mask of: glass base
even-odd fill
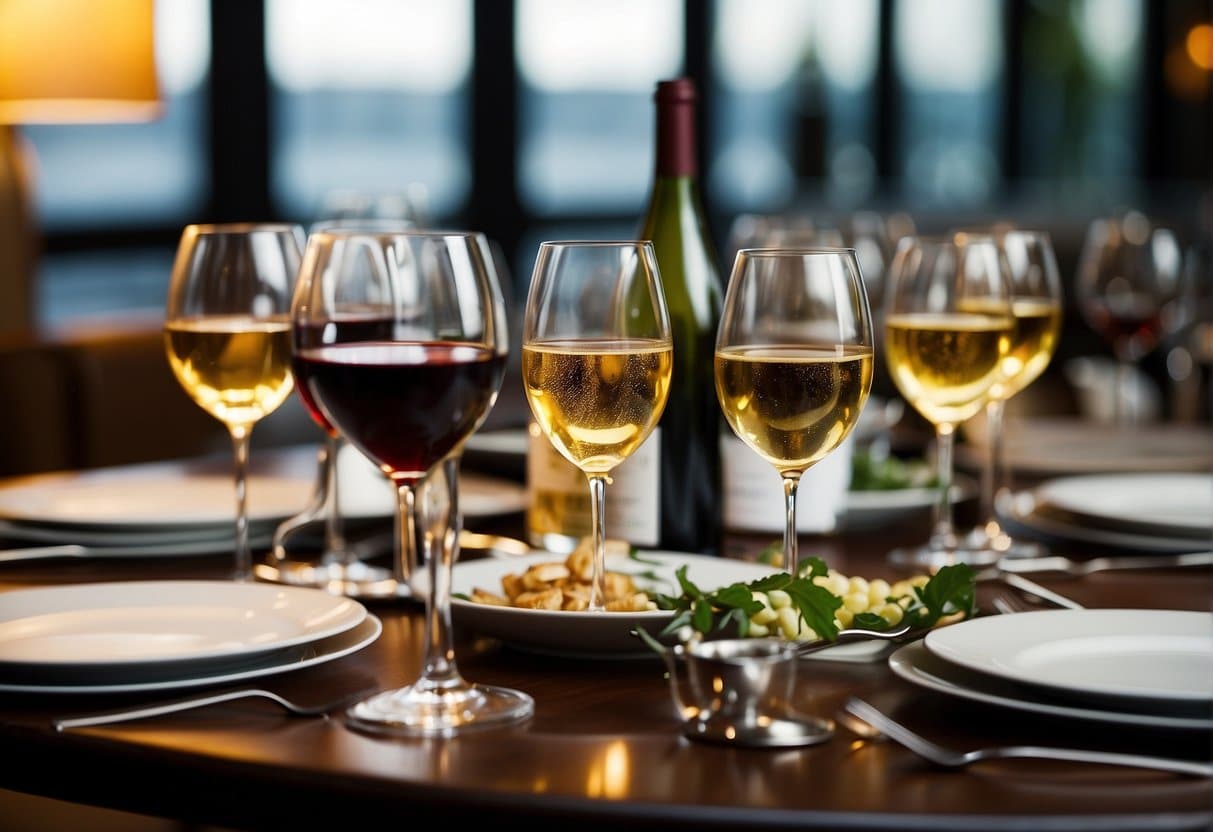
[[[1045,556],[1049,553],[1045,547],[1037,543],[1014,538],[1000,528],[992,536],[986,528],[979,526],[972,530],[966,537],[963,544],[966,549],[977,549],[990,550],[1000,557],[1015,558],[1036,558]]]
[[[333,594],[355,598],[378,599],[402,598],[424,600],[424,595],[418,595],[415,589],[396,580],[392,570],[356,561],[351,563],[339,562],[326,563],[279,560],[272,563],[260,563],[253,568],[257,579],[270,582],[323,589]]]
[[[507,725],[530,718],[534,712],[534,701],[529,695],[512,689],[476,684],[469,684],[451,689],[436,689],[416,683],[406,687],[377,694],[354,705],[345,712],[349,726],[373,732],[413,736],[449,736],[466,731]]]
[[[974,566],[986,566],[995,564],[1003,557],[1003,553],[984,548],[970,548],[962,545],[952,549],[938,549],[925,544],[919,547],[903,547],[890,551],[887,556],[888,562],[897,566],[909,568],[926,569],[933,572],[945,566],[962,563]]]

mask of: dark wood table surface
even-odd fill
[[[1213,828],[1213,781],[1134,769],[1025,761],[987,763],[961,771],[935,769],[895,743],[861,740],[842,725],[825,745],[785,750],[742,749],[693,742],[681,737],[660,660],[602,661],[542,656],[519,651],[473,633],[458,633],[458,666],[470,681],[518,687],[535,697],[536,715],[526,723],[443,739],[386,738],[349,729],[338,711],[329,719],[288,717],[273,705],[244,700],[142,721],[55,733],[50,718],[154,699],[150,696],[0,696],[0,787],[90,805],[243,829],[380,828],[473,821],[481,830],[501,824],[569,823],[571,828],[709,828],[1083,830]],[[992,743],[1025,742],[1139,751],[1208,760],[1213,757],[1213,735],[1200,731],[1140,728],[1052,717],[973,703],[920,689],[897,678],[885,664],[804,660],[799,668],[797,704],[811,713],[831,718],[850,694],[860,694],[936,740],[959,749]],[[356,692],[404,685],[417,676],[424,632],[421,606],[409,601],[367,601],[385,627],[375,644],[337,661],[257,681],[259,685],[305,701],[330,701]],[[1041,581],[1090,607],[1210,609],[1213,591],[1209,569],[1156,570]],[[0,566],[0,589],[93,581],[225,577],[228,558],[165,558],[98,561],[44,561]],[[802,554],[819,556],[847,575],[900,578],[884,559],[889,548],[926,539],[928,516],[877,533],[803,537]],[[771,537],[729,536],[726,556],[752,557]],[[472,523],[481,530],[521,534],[521,516]],[[997,581],[980,584],[980,601],[986,608]]]

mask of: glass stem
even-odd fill
[[[1004,442],[1003,433],[1005,406],[1005,399],[997,398],[989,401],[986,406],[989,453],[989,459],[982,473],[982,486],[981,506],[987,538],[992,541],[1001,534],[995,507],[998,493],[1004,482],[1003,475]]]
[[[590,595],[588,610],[605,610],[604,590],[603,588],[605,569],[605,512],[604,508],[606,477],[601,474],[587,474],[590,489],[591,511],[592,572]]]
[[[325,462],[324,470],[325,482],[325,555],[348,566],[356,561],[354,553],[347,549],[344,533],[338,489],[339,485],[338,464],[343,441],[339,436],[329,434],[326,439]]]
[[[397,501],[398,507],[394,549],[396,556],[394,565],[395,579],[400,587],[409,587],[417,569],[417,550],[416,539],[417,533],[415,507],[416,495],[412,481],[406,482],[397,482]]]
[[[1130,425],[1133,419],[1130,407],[1130,392],[1134,367],[1131,359],[1118,354],[1114,386],[1114,424],[1119,427],[1126,427]]]
[[[785,526],[783,544],[785,568],[792,577],[796,577],[799,569],[798,556],[798,533],[796,515],[797,492],[801,476],[799,473],[783,473],[782,480],[785,502]]]
[[[953,458],[954,426],[946,422],[937,426],[936,434],[937,446],[937,474],[939,481],[939,494],[935,514],[935,525],[929,546],[936,551],[954,551],[957,547],[953,524],[951,493],[953,481]]]
[[[247,506],[247,474],[251,429],[250,425],[235,425],[230,428],[234,454],[236,511],[235,536],[235,567],[233,576],[236,581],[249,581],[253,579],[252,560],[249,540]]]
[[[461,522],[458,507],[458,488],[459,456],[451,456],[442,463],[447,495],[445,512],[436,512],[437,518],[429,516],[429,511],[425,512],[421,523],[414,523],[417,529],[416,550],[424,553],[428,573],[430,590],[427,595],[426,648],[420,684],[442,690],[466,686],[456,666],[451,624],[450,591],[453,563],[457,554],[458,538]],[[425,489],[437,487],[432,478],[426,479]],[[425,499],[422,503],[433,506],[434,500]]]

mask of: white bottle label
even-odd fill
[[[721,433],[721,446],[725,527],[731,530],[780,533],[784,530],[785,522],[782,478],[774,467],[734,435]],[[845,509],[846,495],[850,485],[853,438],[848,436],[836,449],[805,472],[798,487],[796,506],[796,526],[800,533],[827,533],[835,530]]]
[[[590,534],[589,486],[585,475],[555,449],[535,424],[531,423],[528,428],[527,473],[528,508],[528,535],[532,544],[557,549],[571,549],[582,538]],[[606,534],[607,538],[626,540],[636,546],[656,546],[659,538],[660,429],[656,429],[638,449],[612,472],[605,496]]]

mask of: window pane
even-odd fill
[[[165,108],[163,117],[148,123],[31,125],[20,128],[31,141],[38,160],[34,192],[43,229],[52,230],[187,222],[206,199],[208,183],[205,155],[205,85],[210,66],[209,15],[207,0],[157,0],[155,11],[156,62]]]
[[[302,218],[319,218],[326,198],[336,192],[426,192],[429,212],[437,217],[457,211],[467,197],[470,178],[467,85],[471,67],[472,0],[351,0],[337,4],[327,0],[267,0],[267,57],[272,89],[273,141],[272,192],[285,213]]]
[[[861,202],[875,188],[875,166],[871,143],[873,108],[872,86],[876,70],[878,38],[878,0],[716,0],[712,56],[713,79],[718,93],[714,132],[718,149],[709,180],[713,201],[721,210],[752,211],[780,205],[795,197],[800,179],[823,181],[834,201]]]
[[[1025,176],[1062,183],[1071,190],[1078,179],[1089,190],[1116,189],[1137,173],[1137,156],[1140,145],[1138,80],[1142,55],[1142,0],[1066,0],[1057,4],[1030,4],[1024,30],[1025,74],[1023,90],[1023,162]]]
[[[902,174],[908,193],[921,199],[952,202],[980,202],[991,196],[999,180],[998,135],[1000,129],[999,98],[1003,62],[1001,4],[996,0],[916,0],[897,4],[894,29],[894,57],[901,88]]]
[[[615,0],[609,4],[592,0],[519,0],[516,9],[516,42],[521,84],[519,185],[525,205],[540,214],[583,211],[639,211],[652,178],[653,106],[651,96],[657,80],[678,75],[683,63],[683,17],[681,0]]]

